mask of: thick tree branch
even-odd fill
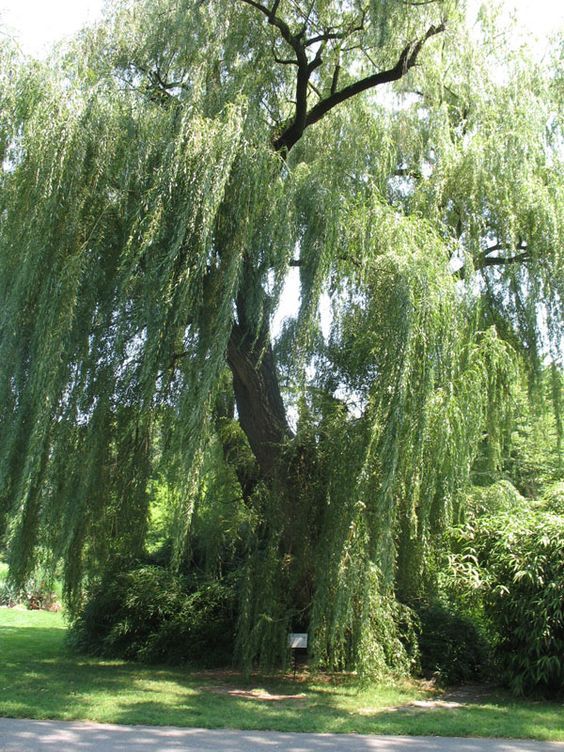
[[[500,244],[496,244],[487,249],[474,263],[473,270],[478,271],[488,267],[512,265],[514,264],[525,263],[531,260],[531,256],[528,250],[522,253],[511,256],[489,256],[488,254],[505,248]],[[463,266],[454,273],[461,279],[465,279],[467,275],[467,271],[466,266]],[[527,247],[525,246],[520,246],[519,250]]]
[[[338,91],[333,92],[326,98],[319,102],[304,115],[302,110],[298,119],[298,107],[296,107],[296,116],[292,124],[281,133],[273,142],[275,150],[281,152],[288,152],[302,136],[305,129],[317,122],[338,105],[363,92],[382,84],[389,83],[400,79],[416,64],[418,56],[423,46],[428,39],[444,31],[446,25],[442,23],[437,26],[431,26],[422,38],[407,45],[402,52],[393,68],[370,75],[351,84]]]
[[[243,2],[255,8],[261,12],[269,18],[271,14],[271,10],[270,10],[265,6],[255,0],[240,0]]]
[[[365,12],[357,24],[341,29],[327,29],[305,40],[305,26],[300,33],[293,34],[288,24],[276,14],[281,0],[275,0],[270,8],[257,0],[240,0],[244,3],[256,9],[266,17],[269,24],[278,29],[282,38],[291,46],[296,56],[295,64],[297,68],[296,81],[295,110],[292,121],[273,141],[273,146],[276,151],[286,154],[299,140],[307,127],[317,122],[339,104],[371,88],[400,79],[415,65],[421,49],[429,38],[445,30],[444,22],[436,26],[431,26],[423,37],[407,45],[402,52],[393,68],[368,76],[338,91],[338,66],[334,73],[330,95],[320,101],[308,111],[307,98],[311,74],[314,70],[322,65],[322,56],[326,43],[331,40],[344,39],[364,28]],[[308,47],[319,43],[314,59],[310,60],[307,53]]]
[[[488,256],[492,253],[498,251],[507,250],[507,245],[500,242],[498,242],[484,249],[483,254],[484,258]],[[528,247],[526,243],[520,240],[516,245],[515,250],[526,251]]]
[[[406,46],[402,52],[396,64],[393,68],[368,76],[336,92],[318,104],[307,114],[307,126],[317,122],[332,109],[343,102],[365,91],[385,83],[389,83],[400,79],[415,65],[420,51],[424,43],[431,37],[444,31],[445,25],[440,23],[440,26],[431,26],[423,38]]]
[[[498,266],[519,263],[528,261],[532,258],[528,252],[524,252],[524,253],[509,257],[483,257],[475,266],[477,270],[490,266]]]
[[[311,74],[321,63],[321,54],[319,50],[314,60],[310,62],[302,39],[300,34],[292,34],[291,29],[285,21],[276,15],[280,0],[275,0],[271,9],[255,0],[240,0],[244,3],[258,10],[267,17],[268,23],[278,29],[282,37],[292,48],[296,56],[295,64],[297,68],[296,81],[295,112],[292,122],[285,132],[290,134],[290,138],[294,139],[294,144],[301,136],[306,126],[308,83]]]

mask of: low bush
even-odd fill
[[[83,608],[71,625],[70,642],[80,651],[102,656],[141,660],[147,662],[177,663],[184,662],[208,666],[226,664],[232,655],[234,626],[232,589],[221,583],[200,584],[190,589],[188,580],[162,567],[154,566],[141,566],[124,572],[109,572],[99,581],[93,585]]]
[[[419,642],[421,671],[428,678],[434,677],[444,684],[456,684],[480,678],[485,674],[489,665],[490,653],[488,642],[472,619],[438,603],[423,606],[419,608],[420,630]]]
[[[465,542],[458,558],[475,571],[474,581],[479,584],[484,611],[493,629],[495,640],[495,657],[501,676],[517,695],[539,693],[550,696],[564,691],[564,517],[536,508],[516,513],[509,511],[477,519],[463,531],[461,538]]]
[[[554,514],[564,516],[564,482],[558,482],[547,488],[542,499],[542,505],[545,510]]]

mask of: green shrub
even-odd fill
[[[542,498],[543,508],[547,511],[559,515],[564,516],[564,482],[558,482],[547,488]]]
[[[481,632],[471,618],[455,612],[439,603],[424,606],[419,609],[420,629],[419,642],[421,669],[424,676],[437,678],[443,684],[455,684],[479,678],[486,672],[489,662],[489,646]]]
[[[80,651],[103,656],[142,660],[146,662],[189,662],[205,665],[217,665],[226,661],[232,653],[234,622],[232,614],[233,595],[230,588],[220,583],[205,584],[189,593],[188,580],[159,566],[140,566],[129,571],[108,573],[92,587],[84,607],[71,626],[70,637],[72,644]]]
[[[466,545],[459,556],[467,562],[471,561],[476,570],[476,581],[480,582],[484,610],[496,633],[495,656],[504,679],[516,694],[541,693],[551,695],[562,691],[564,687],[564,517],[537,509],[516,513],[507,512],[478,519],[464,531]]]
[[[149,662],[191,662],[209,667],[227,665],[232,661],[235,618],[233,614],[233,595],[230,589],[219,583],[215,582],[207,584],[185,598],[181,610],[171,619],[163,621],[159,629],[152,634],[138,654],[139,659]]]

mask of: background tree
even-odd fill
[[[125,3],[48,66],[15,63],[9,49],[3,75],[0,259],[3,308],[0,327],[1,493],[14,579],[24,580],[38,551],[64,563],[67,601],[76,611],[84,577],[145,551],[151,485],[158,476],[173,491],[176,534],[171,559],[177,566],[190,558],[190,530],[198,504],[213,508],[209,487],[224,475],[216,505],[234,492],[239,524],[231,564],[238,572],[238,651],[243,662],[283,660],[288,628],[309,628],[316,657],[332,666],[352,665],[368,670],[405,665],[396,597],[411,598],[425,580],[427,553],[459,504],[485,433],[494,467],[509,430],[512,387],[523,362],[539,370],[539,328],[556,353],[561,332],[561,183],[558,110],[560,79],[511,54],[503,58],[503,81],[495,80],[501,61],[486,18],[479,54],[471,48],[455,2],[289,2],[291,0]],[[271,324],[290,266],[300,270],[300,312],[273,343]],[[331,332],[323,335],[320,300],[331,296]]]

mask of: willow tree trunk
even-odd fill
[[[261,330],[258,338],[250,329],[235,323],[232,329],[228,345],[227,359],[233,375],[233,386],[240,425],[246,436],[260,469],[260,475],[265,479],[273,479],[280,462],[280,456],[283,443],[291,437],[277,375],[274,357],[267,330]]]

